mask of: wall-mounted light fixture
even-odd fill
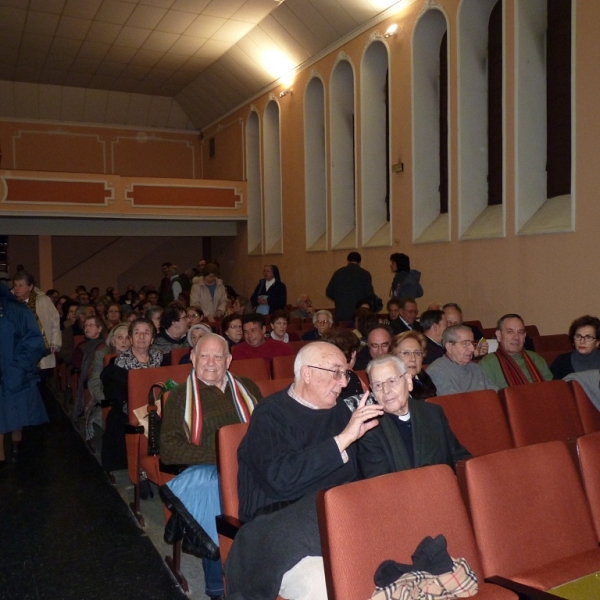
[[[289,88],[282,90],[279,94],[279,98],[282,98],[288,95],[293,93],[293,90],[290,88]]]
[[[388,39],[396,34],[398,30],[398,26],[397,24],[393,24],[388,27],[388,28],[384,34],[384,38]]]

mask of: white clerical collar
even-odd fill
[[[408,414],[402,415],[398,415],[396,416],[400,419],[399,420],[406,422],[410,420],[410,412],[406,413]]]

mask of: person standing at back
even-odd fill
[[[326,289],[326,295],[335,302],[336,322],[352,320],[356,305],[359,300],[374,297],[374,292],[372,282],[371,274],[360,266],[362,258],[359,252],[353,251],[348,254],[347,259],[347,265],[335,271]]]
[[[390,269],[394,276],[391,288],[390,296],[401,299],[406,297],[415,298],[419,298],[423,296],[423,290],[420,281],[421,273],[417,270],[411,269],[409,257],[405,254],[401,253],[395,253],[390,256]]]

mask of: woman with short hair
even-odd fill
[[[572,321],[569,331],[569,337],[574,349],[570,352],[559,355],[553,362],[550,368],[554,379],[561,379],[572,373],[577,372],[600,369],[600,319],[589,315],[585,315]]]
[[[222,317],[225,313],[227,308],[227,292],[222,280],[218,278],[219,270],[215,264],[209,263],[203,268],[202,275],[192,286],[190,296],[190,304],[200,306],[206,318],[211,322]]]
[[[424,334],[411,330],[394,336],[388,353],[396,356],[404,362],[406,369],[410,374],[413,382],[412,390],[410,394],[411,398],[420,400],[424,400],[437,395],[436,387],[431,378],[422,368],[423,364],[423,360],[426,355],[426,342]]]

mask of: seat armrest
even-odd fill
[[[240,520],[234,517],[227,515],[217,515],[216,518],[217,533],[226,537],[233,540],[239,530],[243,524]]]
[[[512,591],[516,593],[520,600],[556,600],[557,596],[530,586],[522,584],[501,576],[493,576],[484,579],[487,583],[491,583]]]
[[[136,426],[135,426],[128,423],[124,424],[125,434],[143,434],[144,432],[144,427],[140,425]]]

